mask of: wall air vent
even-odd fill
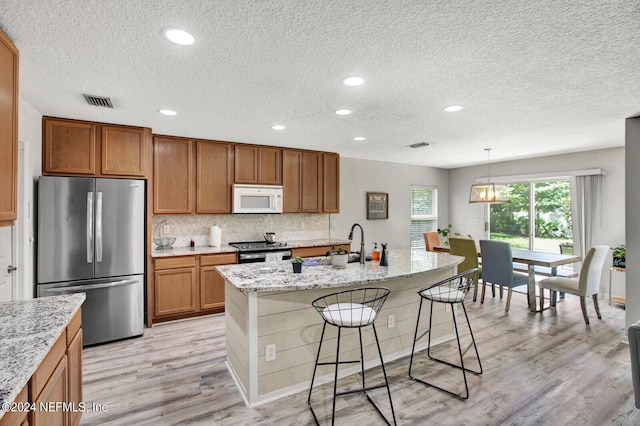
[[[113,108],[113,105],[110,98],[98,96],[83,94],[84,97],[87,102],[91,105],[100,107]]]
[[[422,148],[430,145],[429,143],[425,142],[418,142],[420,143],[415,143],[408,146],[411,148]]]

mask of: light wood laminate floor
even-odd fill
[[[504,312],[505,300],[488,296],[484,305],[467,300],[467,307],[485,372],[482,376],[469,375],[470,396],[467,401],[461,401],[413,381],[407,376],[409,357],[386,363],[398,424],[469,425],[640,425],[640,412],[634,405],[628,346],[623,343],[624,309],[610,306],[601,299],[602,320],[597,320],[590,300],[587,306],[591,321],[590,326],[584,324],[578,298],[569,296],[557,308],[540,313],[529,313],[524,295],[514,294],[509,314]],[[303,392],[254,409],[245,406],[225,366],[224,315],[219,315],[158,325],[146,330],[143,337],[84,349],[84,402],[107,405],[105,413],[89,412],[83,415],[81,425],[163,425],[186,424],[213,425],[301,425],[314,424],[306,402],[307,393]],[[336,424],[353,425],[383,424],[380,418],[363,396],[356,394],[339,398]],[[461,386],[462,378],[456,370],[425,363],[422,355],[414,368],[421,377]],[[326,424],[330,419],[332,387],[324,385],[314,392],[314,408]],[[371,392],[383,411],[389,413],[385,390]],[[438,354],[453,353],[453,343],[438,346]],[[349,386],[358,378],[353,376],[339,382],[339,386]],[[368,385],[381,376],[374,370]],[[471,360],[471,350],[464,359]]]

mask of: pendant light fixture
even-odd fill
[[[489,155],[490,155],[491,148],[484,148],[487,153],[487,170],[488,177],[486,183],[478,183],[472,184],[469,199],[469,203],[490,204],[500,204],[509,202],[507,188],[503,185],[497,185],[491,182],[490,165]]]

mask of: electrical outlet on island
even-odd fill
[[[276,345],[274,344],[267,344],[265,350],[265,361],[270,362],[268,361],[272,361],[276,359]]]

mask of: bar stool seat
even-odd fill
[[[410,359],[409,376],[415,381],[434,388],[461,399],[467,399],[469,394],[466,372],[481,375],[483,371],[478,351],[464,303],[465,296],[477,278],[477,269],[474,268],[441,281],[419,291],[420,301],[412,350]],[[459,355],[459,365],[432,356],[430,350],[433,307],[433,302],[446,303],[451,305],[458,304],[462,306],[472,341],[464,351],[461,346],[455,310],[451,308]],[[462,370],[465,392],[457,393],[417,377],[412,372],[416,343],[428,334],[427,357],[432,360]],[[419,337],[418,334],[423,301],[430,301],[429,326]],[[464,355],[473,346],[480,370],[473,370],[465,367],[464,360]]]
[[[390,423],[366,391],[386,387],[393,419],[393,424],[397,424],[386,373],[374,322],[378,315],[390,291],[386,288],[377,288],[363,288],[343,291],[320,297],[313,301],[312,305],[322,317],[324,321],[309,391],[307,403],[316,423],[320,424],[311,403],[311,396],[318,365],[333,365],[335,369],[334,374],[334,381],[332,415],[332,425],[335,420],[336,396],[362,392],[388,425]],[[365,380],[362,329],[370,325],[373,331],[384,378],[384,384],[372,386],[367,386]],[[362,382],[362,388],[337,393],[338,369],[339,364],[350,364],[353,363],[360,363]],[[357,328],[360,347],[360,360],[339,361],[341,336],[342,328]],[[335,361],[327,362],[319,362],[322,347],[327,324],[338,328]]]

